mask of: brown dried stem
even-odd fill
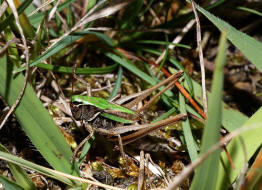
[[[205,72],[204,61],[202,47],[201,38],[201,34],[200,21],[196,10],[194,1],[192,0],[191,0],[192,8],[195,16],[196,24],[197,37],[197,41],[199,56],[201,72],[202,89],[203,103],[203,107],[205,115],[207,115],[207,109],[208,111],[207,104],[206,85],[205,82]]]

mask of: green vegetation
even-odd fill
[[[44,2],[38,7],[32,4],[32,0],[7,0],[0,3],[0,110],[0,159],[6,163],[0,166],[0,184],[6,189],[28,189],[50,188],[47,183],[39,184],[32,174],[38,172],[40,181],[52,182],[63,189],[85,189],[89,184],[109,189],[138,186],[138,189],[171,188],[179,187],[186,189],[256,189],[261,181],[261,164],[262,104],[262,45],[259,30],[262,2],[207,1],[195,5],[200,21],[202,37],[202,46],[206,71],[207,96],[208,112],[204,113],[202,107],[203,103],[199,59],[199,48],[197,44],[196,24],[191,20],[195,18],[191,5],[192,1],[164,1],[144,0],[123,1],[89,0],[88,2],[71,0]],[[117,130],[123,130],[122,122],[138,129],[125,129],[126,135],[121,134],[124,145],[133,140],[133,144],[124,146],[125,156],[120,154],[121,146],[117,144],[117,136],[93,136],[85,145],[77,162],[71,162],[73,149],[89,134],[85,129],[94,127],[99,128],[99,123],[88,121],[77,121],[72,116],[70,109],[70,101],[83,105],[92,105],[99,109],[111,112],[98,113],[93,119],[101,115],[108,118],[98,122],[104,122],[103,126],[113,123]],[[124,101],[125,97],[132,97],[138,92],[151,88],[180,70],[185,74],[177,81],[170,82],[171,88],[162,92],[164,87],[158,88],[156,92],[150,92],[151,98],[160,92],[160,96],[152,101],[148,98],[143,97],[130,106],[129,101]],[[161,168],[163,174],[157,174],[151,169],[143,170],[143,163],[149,160],[147,154],[142,161],[141,149],[150,154],[155,164]],[[214,149],[221,139],[227,141],[226,151],[221,145]],[[160,130],[149,134],[149,138],[135,139],[152,132],[145,127]],[[154,176],[158,183],[148,181],[141,176]],[[179,122],[170,119],[180,115],[188,114]],[[139,117],[139,120],[126,119],[127,114]],[[15,104],[14,110],[6,121],[5,116]],[[131,156],[141,156],[141,161],[130,159]],[[99,163],[99,167],[94,167],[95,163]],[[141,111],[144,104],[147,108]],[[105,176],[106,180],[97,176]],[[241,92],[246,92],[244,98]],[[147,107],[148,102],[153,103]]]

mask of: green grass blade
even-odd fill
[[[82,164],[85,159],[87,154],[91,147],[92,142],[95,140],[95,136],[92,136],[85,144],[81,152],[81,154],[79,158],[77,164],[76,162],[77,166],[75,167],[79,168],[81,164]]]
[[[148,83],[152,85],[155,85],[158,81],[147,74],[134,65],[131,61],[127,59],[123,56],[121,55],[119,56],[113,53],[109,52],[105,52],[105,55],[111,59],[118,63],[122,66],[130,71],[134,74],[136,75]],[[173,96],[173,93],[169,90],[168,90],[163,93],[169,97]],[[116,53],[118,53],[117,51]]]
[[[219,44],[218,53],[216,60],[216,64],[212,84],[212,94],[208,102],[208,118],[207,122],[202,139],[201,151],[200,152],[201,154],[208,150],[212,145],[216,144],[219,140],[220,129],[221,125],[222,95],[223,84],[224,70],[224,66],[226,58],[226,34],[222,33]],[[196,169],[195,174],[191,187],[192,190],[199,190],[197,189],[205,190],[214,189],[217,181],[219,161],[220,150],[217,150],[212,154]]]
[[[31,140],[34,145],[42,155],[49,163],[53,167],[58,170],[67,173],[72,173],[72,169],[71,167],[70,160],[72,153],[69,146],[60,132],[58,128],[49,114],[35,94],[34,90],[32,89],[30,85],[27,85],[24,95],[21,100],[14,113],[20,124],[25,132]],[[13,69],[12,67],[12,63],[8,62],[6,56],[5,56],[0,59],[0,94],[9,105],[13,105],[22,87],[24,79],[23,75],[21,74],[14,76],[11,74]]]
[[[187,72],[183,66],[175,59],[171,56],[168,56],[167,58],[170,62],[172,64],[178,69],[183,70],[184,72],[185,79],[189,88],[190,95],[192,96],[193,94],[193,87],[192,80],[189,76]],[[162,53],[154,49],[144,48],[139,48],[139,49],[144,51],[150,53],[160,56],[161,54]]]
[[[23,167],[36,171],[42,174],[58,180],[62,182],[71,186],[75,185],[72,182],[72,181],[65,177],[57,174],[53,172],[53,170],[48,169],[50,168],[46,168],[28,161],[10,154],[0,151],[0,159],[1,159],[6,161],[17,165]]]
[[[194,139],[192,133],[188,117],[186,120],[182,122],[182,126],[184,134],[186,144],[191,161],[191,162],[195,160],[198,156],[197,150],[196,148],[196,144],[197,144]],[[184,96],[180,93],[179,94],[180,112],[186,114],[186,105]]]
[[[118,63],[125,68],[129,70],[139,77],[146,81],[147,82],[152,85],[155,85],[157,82],[158,81],[154,79],[145,73],[135,66],[132,62],[127,59],[123,58],[125,57],[120,57],[117,55],[113,53],[109,52],[105,52],[105,55],[111,59]]]
[[[17,183],[26,190],[36,190],[36,186],[35,185],[24,169],[18,166],[8,162],[8,165]],[[4,152],[9,153],[7,149],[1,144],[0,145],[0,151]]]
[[[166,46],[164,56],[161,62],[157,71],[158,73],[164,65],[169,54],[168,47],[169,47],[167,43]],[[168,37],[168,36],[166,33],[165,36],[166,42],[169,42]]]
[[[109,46],[116,46],[116,44],[113,39],[104,34],[99,32],[89,31],[81,31],[79,32],[75,32],[71,35],[80,35],[84,36],[89,34],[94,35],[102,41],[100,42],[103,42]]]
[[[53,46],[47,50],[40,56],[32,62],[30,63],[30,67],[34,66],[43,61],[51,56],[55,54],[67,46],[71,44],[82,37],[87,34],[93,34],[95,35],[109,45],[113,45],[113,43],[111,39],[100,33],[96,32],[78,32],[67,36],[62,39]],[[15,72],[20,72],[26,69],[24,68],[26,67],[22,67],[17,69],[16,68]]]
[[[114,64],[109,66],[104,67],[84,68],[76,68],[76,74],[103,74],[110,73],[116,70],[118,66],[118,64]],[[73,69],[72,67],[60,66],[48,64],[40,63],[39,62],[36,66],[40,68],[53,71],[53,72],[64,73],[72,74],[73,73]]]
[[[262,48],[262,43],[258,41],[244,33],[239,31],[224,21],[213,15],[199,6],[197,5],[196,4],[196,8],[212,22],[220,31],[224,31],[227,33],[227,37],[253,64],[262,72],[262,54],[261,56]]]
[[[82,37],[82,35],[74,35],[72,36],[68,36],[61,40],[55,45],[47,50],[45,53],[40,56],[35,60],[31,63],[30,62],[30,67],[34,66],[39,63],[43,61],[53,55],[67,46],[71,44],[75,41]],[[22,67],[17,69],[16,68],[15,72],[20,72],[26,69],[24,68],[26,67]]]
[[[8,190],[23,190],[23,188],[14,182],[0,174],[0,184],[2,184],[5,189]]]
[[[67,27],[71,28],[73,26],[70,24],[75,23],[75,20],[73,16],[72,18],[72,14],[71,7],[67,7],[66,10],[67,10],[66,13],[66,21]],[[58,19],[60,19],[59,17]]]
[[[192,80],[185,68],[175,59],[173,57],[169,56],[168,58],[171,64],[173,64],[175,66],[179,69],[183,70],[184,72],[185,79],[188,86],[189,92],[192,97],[193,93],[193,87]]]
[[[255,14],[262,17],[262,13],[256,10],[245,7],[242,7],[240,6],[236,8],[239,10],[245,11],[250,13]]]
[[[121,66],[119,66],[117,77],[114,88],[113,89],[109,97],[108,96],[108,100],[110,100],[116,96],[118,92],[121,87],[122,76],[123,74],[123,70]]]
[[[154,120],[153,119],[152,123],[155,122],[163,120],[167,118],[171,115],[175,113],[176,113],[177,109],[174,107],[172,108],[168,111],[164,113],[158,117]]]
[[[149,40],[138,40],[133,43],[149,44],[165,45],[173,45],[177,47],[182,47],[187,49],[191,49],[192,48],[188,45],[181,44],[179,43],[175,43],[167,41],[163,41]]]
[[[216,188],[217,189],[226,189],[234,182],[236,178],[239,174],[241,170],[245,165],[246,164],[245,159],[245,154],[243,148],[243,143],[245,146],[247,160],[248,162],[261,145],[262,123],[262,106],[256,113],[252,115],[248,121],[243,124],[244,128],[259,127],[245,132],[239,137],[232,140],[227,147],[227,149],[229,152],[236,167],[236,170],[233,170],[231,165],[228,160],[227,157],[223,151],[221,159],[223,161],[223,165],[221,164],[220,163],[219,170],[218,182]]]
[[[162,24],[157,27],[159,28],[175,28],[181,25],[182,24],[189,22],[190,20],[195,18],[194,15],[193,11],[190,12],[186,14],[182,14],[181,16],[175,17],[169,21],[165,22]],[[219,7],[220,6],[222,7],[226,0],[216,0],[218,1],[214,1],[212,4],[208,4],[210,5],[203,7],[207,10],[211,10]],[[189,3],[190,3],[190,0],[185,0]]]

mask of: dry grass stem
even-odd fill
[[[50,21],[53,17],[56,12],[57,8],[61,1],[62,0],[58,0],[55,5],[50,12],[48,16],[48,21]]]
[[[140,151],[140,166],[139,170],[138,183],[138,190],[142,190],[144,185],[144,181],[145,177],[144,179],[145,171],[145,164],[144,155],[144,151]]]
[[[203,103],[203,107],[205,115],[207,115],[208,108],[207,107],[207,97],[206,92],[205,75],[205,71],[204,62],[201,39],[201,32],[200,21],[196,10],[194,1],[192,0],[191,0],[192,8],[195,16],[196,24],[197,37],[197,41],[199,56],[201,72],[202,89]]]
[[[152,15],[154,19],[152,20],[154,21],[158,24],[156,25],[160,25],[161,23],[161,22],[159,18],[155,12],[152,8],[149,8],[149,11],[151,15]]]
[[[33,15],[39,11],[39,10],[43,9],[55,0],[48,0],[46,1],[40,6],[28,15],[29,17]]]
[[[5,52],[10,45],[15,42],[18,42],[19,40],[15,38],[13,38],[7,42],[1,49],[0,51],[0,55],[2,55],[4,52],[5,54]]]
[[[0,9],[0,17],[2,17],[2,16],[5,12],[8,6],[8,5],[5,1],[3,2],[2,3]]]
[[[241,135],[239,139],[240,139],[241,146],[243,150],[243,154],[245,166],[242,168],[239,174],[237,186],[237,188],[235,189],[240,190],[241,188],[241,187],[245,182],[245,177],[248,170],[248,165],[249,167],[248,160],[247,151],[244,141],[241,137]]]
[[[155,164],[150,155],[148,154],[146,154],[146,155],[150,162],[157,170],[161,175],[165,181],[166,185],[168,185],[170,181],[169,177],[168,176],[166,177],[165,173],[161,168],[159,165]]]

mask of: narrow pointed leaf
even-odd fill
[[[196,148],[196,144],[197,144],[194,139],[192,133],[188,117],[185,121],[182,121],[182,125],[185,139],[186,143],[186,144],[191,161],[194,161],[198,156],[197,150]],[[186,111],[186,105],[184,96],[180,93],[179,94],[180,112],[180,113],[184,114],[188,113]]]
[[[208,102],[208,117],[207,124],[205,127],[204,133],[202,138],[202,142],[200,154],[204,153],[215,144],[219,141],[220,129],[221,125],[222,101],[223,77],[224,77],[224,67],[226,56],[226,37],[225,33],[222,33],[219,45],[217,58],[216,59],[216,63],[215,70],[212,83],[212,94]],[[217,150],[212,154],[196,169],[195,174],[191,187],[192,190],[196,190],[199,189],[204,190],[215,189],[218,173],[219,160],[220,150]]]
[[[231,141],[227,147],[227,149],[232,158],[234,164],[235,164],[236,168],[235,171],[232,167],[225,153],[223,151],[222,155],[222,159],[221,157],[222,162],[219,167],[219,172],[218,181],[217,185],[215,189],[227,189],[227,187],[231,186],[241,171],[246,165],[245,156],[247,159],[247,161],[249,161],[255,153],[261,146],[262,123],[262,106],[249,120],[242,125],[240,125],[246,128],[250,128],[254,127],[254,129],[244,132],[241,136],[236,138]],[[243,145],[245,146],[245,150],[244,152]]]
[[[15,179],[18,184],[26,190],[36,190],[36,188],[33,182],[30,177],[29,177],[24,169],[18,166],[8,162],[8,165],[11,171],[11,172]],[[9,153],[7,149],[1,144],[0,145],[0,151],[4,152]]]
[[[10,190],[23,190],[23,188],[16,183],[7,178],[0,174],[0,182],[3,186],[5,189]]]
[[[213,15],[199,6],[197,5],[196,4],[196,8],[212,22],[220,31],[224,31],[227,33],[227,37],[253,64],[262,72],[262,54],[261,56],[262,48],[262,43],[258,41],[244,33],[236,29],[232,26],[226,22]]]
[[[17,165],[23,167],[30,169],[34,171],[36,171],[42,174],[58,180],[66,184],[73,186],[74,184],[71,180],[66,177],[65,177],[54,172],[55,171],[48,168],[44,167],[23,159],[19,157],[15,156],[11,154],[0,151],[0,159]]]
[[[72,171],[70,160],[72,153],[69,146],[60,132],[58,128],[55,124],[53,120],[47,111],[43,106],[41,102],[37,97],[30,85],[27,85],[25,92],[21,100],[14,113],[19,122],[23,129],[34,145],[37,149],[42,155],[49,163],[53,167],[58,170],[67,173],[71,173]],[[10,106],[14,103],[22,87],[24,80],[23,74],[12,75],[13,68],[12,63],[7,61],[8,60],[5,56],[0,59],[0,94],[4,99]]]
[[[48,49],[40,56],[36,59],[30,63],[30,67],[34,66],[43,61],[51,56],[55,54],[61,50],[74,42],[87,34],[95,35],[109,45],[113,45],[113,43],[111,39],[107,37],[103,34],[96,32],[92,32],[88,31],[86,32],[80,32],[69,35],[65,37],[58,42],[53,46]],[[26,69],[24,68],[26,67],[22,67],[17,69],[16,68],[15,72],[20,72]]]

